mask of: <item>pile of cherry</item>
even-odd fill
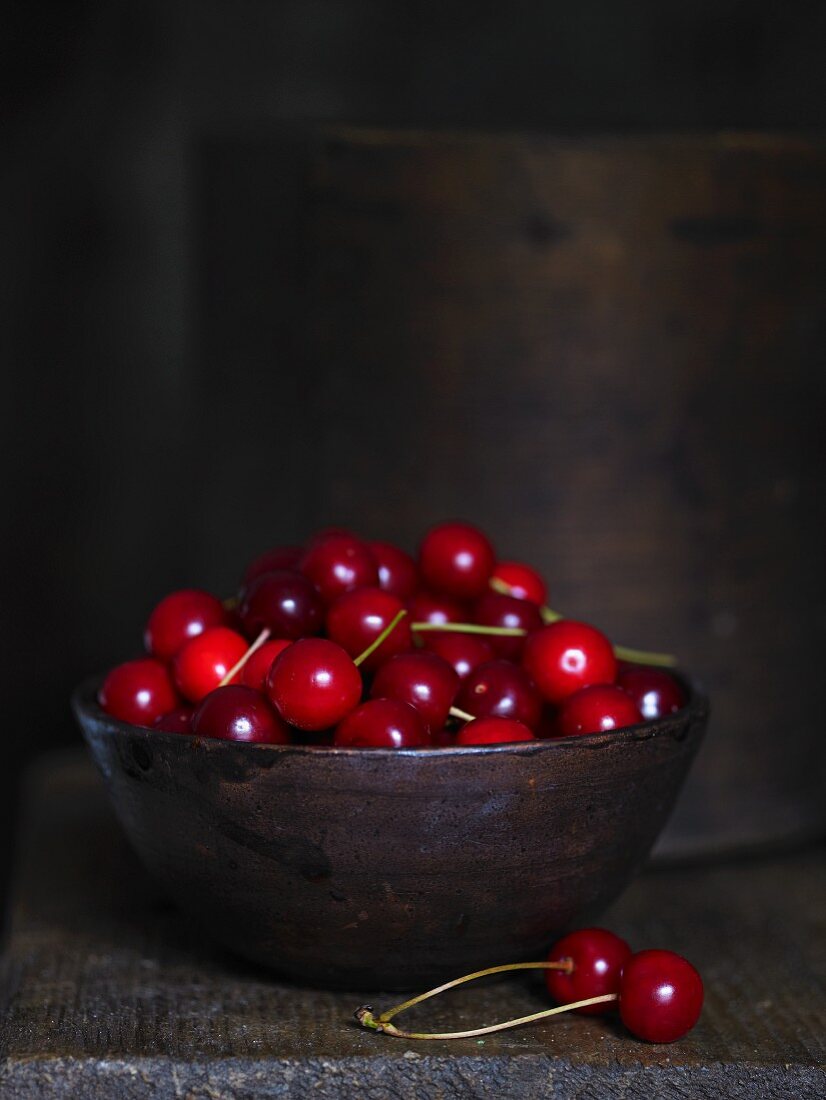
[[[356,1019],[366,1028],[404,1039],[458,1039],[478,1036],[533,1022],[568,1011],[589,1015],[601,1015],[617,1007],[624,1026],[637,1038],[656,1043],[673,1042],[687,1033],[699,1019],[704,997],[703,983],[697,970],[682,956],[668,950],[650,949],[634,953],[625,941],[610,931],[598,928],[584,928],[568,934],[554,945],[545,961],[513,964],[491,968],[461,977],[402,1003],[376,1016],[369,1005],[356,1010]],[[457,1032],[426,1033],[405,1031],[390,1022],[393,1017],[427,999],[463,983],[492,974],[521,969],[543,969],[548,991],[558,1006],[523,1017],[479,1028]]]
[[[107,674],[99,693],[101,708],[119,720],[164,731],[244,742],[279,744],[300,741],[341,746],[408,748],[489,744],[585,734],[629,726],[676,712],[685,702],[680,684],[666,672],[647,663],[659,658],[617,648],[594,626],[563,618],[548,608],[546,586],[537,572],[522,563],[498,561],[488,537],[469,524],[445,523],[430,530],[421,543],[417,561],[390,542],[364,542],[345,530],[329,529],[316,534],[304,547],[278,547],[256,558],[245,570],[237,599],[223,601],[203,590],[189,589],[169,593],[151,612],[144,634],[148,656],[122,663]]]

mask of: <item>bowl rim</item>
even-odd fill
[[[144,736],[168,745],[200,747],[210,752],[237,751],[315,756],[322,752],[325,758],[372,759],[392,758],[435,759],[505,754],[532,756],[544,753],[564,752],[575,748],[596,749],[616,744],[673,737],[680,729],[706,723],[709,712],[709,701],[704,688],[698,681],[677,670],[670,670],[688,695],[686,705],[674,714],[606,732],[573,735],[558,738],[485,745],[441,746],[397,749],[301,744],[260,744],[184,735],[131,724],[107,714],[97,702],[97,693],[105,674],[90,675],[80,683],[71,696],[71,707],[79,722],[90,719],[105,727],[110,735]]]

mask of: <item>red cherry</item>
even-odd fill
[[[418,591],[408,602],[408,610],[410,622],[441,624],[451,622],[465,622],[467,614],[464,607],[459,603],[446,597],[425,591]]]
[[[456,707],[478,718],[493,716],[511,718],[523,723],[531,729],[538,725],[542,714],[542,699],[524,669],[507,661],[499,659],[480,664],[464,681],[456,700]]]
[[[392,657],[381,666],[376,675],[371,688],[371,698],[396,700],[412,706],[421,716],[429,732],[437,731],[443,728],[460,684],[458,675],[448,663],[433,652],[403,653]]]
[[[345,747],[417,748],[428,744],[428,736],[422,716],[412,707],[403,702],[389,699],[373,699],[362,704],[344,718],[335,731],[334,745]]]
[[[297,571],[298,564],[304,552],[304,547],[288,545],[286,546],[279,546],[266,551],[252,560],[244,571],[242,579],[242,587],[246,588],[259,577],[267,573],[285,571]]]
[[[318,594],[311,582],[298,572],[281,571],[264,574],[252,582],[243,595],[239,610],[245,629],[252,638],[257,637],[265,628],[278,638],[295,639],[318,633],[323,623],[323,606]]]
[[[377,565],[379,580],[379,587],[403,600],[410,598],[416,590],[418,583],[418,574],[416,565],[412,557],[403,550],[390,543],[377,541],[368,543],[368,547]]]
[[[215,626],[226,625],[226,614],[221,601],[209,593],[198,589],[183,589],[169,594],[158,603],[150,614],[144,633],[144,640],[147,651],[161,660],[168,661],[177,653],[188,640]]]
[[[682,689],[675,679],[667,673],[659,669],[644,667],[625,666],[621,668],[617,680],[618,685],[633,699],[645,720],[660,718],[678,712],[685,704],[685,697]]]
[[[571,960],[573,968],[568,972],[560,970],[546,970],[545,977],[548,991],[557,1003],[564,1004],[612,993],[619,993],[622,970],[631,953],[630,945],[610,931],[598,928],[586,928],[572,932],[555,943],[548,957],[549,961]],[[581,1007],[573,1011],[586,1015],[600,1015],[616,1007],[610,1003]]]
[[[553,703],[561,702],[564,698],[583,687],[593,684],[609,684],[614,682],[617,674],[617,663],[610,641],[599,631],[590,625],[572,620],[560,620],[534,632],[526,640],[522,663],[545,699]]]
[[[399,598],[378,588],[356,589],[339,597],[331,606],[327,614],[326,631],[329,638],[346,650],[351,657],[357,657],[373,643],[405,606]],[[364,671],[373,671],[395,654],[409,651],[414,646],[408,620],[403,618],[376,650],[361,663]]]
[[[305,638],[296,642],[284,650],[275,660],[267,676],[266,691],[275,708],[286,722],[303,730],[316,731],[327,729],[338,724],[360,701],[362,693],[362,680],[358,669],[344,649],[329,640],[317,638]]]
[[[286,639],[274,639],[266,642],[250,656],[243,668],[241,675],[242,684],[264,693],[266,677],[276,657],[293,642]]]
[[[458,732],[454,744],[463,746],[474,745],[480,745],[535,740],[534,736],[530,729],[518,720],[494,716],[489,716],[466,723]]]
[[[102,709],[119,720],[136,725],[150,727],[156,719],[173,709],[180,701],[165,665],[156,659],[148,657],[125,662],[112,669],[105,678],[98,694],[98,700]]]
[[[487,626],[523,629],[530,633],[541,628],[543,624],[538,607],[531,602],[490,591],[478,600],[474,608],[473,621],[478,624]],[[517,660],[521,657],[526,638],[490,635],[488,640],[496,655],[511,660]]]
[[[427,585],[436,591],[460,599],[474,599],[482,595],[486,588],[495,565],[495,557],[492,545],[487,538],[479,529],[465,523],[445,523],[431,529],[422,541],[419,558],[421,573]]]
[[[220,685],[221,681],[247,651],[248,643],[244,637],[226,627],[213,627],[189,641],[178,653],[173,662],[173,676],[178,689],[185,698],[196,703]],[[235,674],[234,683],[240,678],[240,674]]]
[[[333,533],[321,538],[316,538],[312,540],[300,562],[300,570],[315,586],[325,603],[330,604],[344,593],[368,586],[377,587],[379,579],[376,563],[367,545],[348,533]]]
[[[663,950],[646,950],[634,954],[624,965],[620,986],[619,1008],[622,1022],[637,1038],[656,1043],[668,1043],[679,1039],[695,1025],[700,1016],[704,995],[702,979],[696,969],[684,958],[672,952]]]
[[[518,562],[498,562],[491,577],[509,586],[511,596],[522,600],[526,600],[540,606],[546,605],[548,597],[546,585],[539,573],[529,566]]]
[[[192,721],[192,732],[198,736],[240,742],[274,744],[287,744],[291,740],[286,726],[274,712],[267,700],[260,692],[243,685],[234,684],[218,688],[204,697],[196,709]]]
[[[479,665],[492,659],[494,654],[487,640],[479,635],[448,632],[441,633],[434,631],[423,634],[425,647],[440,657],[453,667],[460,680],[464,680]]]
[[[636,704],[621,688],[611,685],[594,685],[580,689],[563,700],[557,719],[557,736],[569,736],[607,731],[632,726],[641,722],[643,718]]]
[[[155,719],[152,724],[153,729],[164,732],[183,734],[192,734],[191,724],[193,712],[193,708],[185,705],[181,705]]]

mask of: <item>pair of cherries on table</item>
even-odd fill
[[[328,529],[311,538],[305,547],[277,547],[248,565],[237,600],[229,607],[207,592],[191,589],[170,593],[152,611],[145,630],[146,657],[117,666],[105,678],[98,697],[104,710],[121,720],[166,731],[274,745],[302,740],[337,746],[411,748],[515,742],[619,728],[677,711],[684,703],[681,686],[663,670],[619,661],[625,653],[591,625],[562,618],[547,608],[545,583],[536,571],[518,562],[498,562],[488,537],[469,524],[449,523],[434,527],[422,540],[417,561],[391,543],[362,541],[346,531]]]

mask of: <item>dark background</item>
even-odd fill
[[[385,503],[372,498],[369,471],[348,471],[346,453],[325,470],[314,446],[336,415],[335,402],[313,402],[312,367],[294,333],[304,285],[295,229],[297,201],[283,126],[292,134],[316,121],[572,132],[727,129],[822,130],[826,117],[825,4],[717,1],[624,4],[595,2],[409,5],[363,0],[126,3],[119,0],[34,1],[7,9],[2,19],[2,159],[0,163],[0,361],[3,367],[2,434],[5,516],[2,613],[5,755],[0,781],[2,831],[8,837],[20,767],[31,755],[76,739],[66,702],[77,680],[134,652],[150,605],[170,587],[193,583],[228,593],[245,558],[268,544],[301,537],[316,524],[354,521]],[[349,477],[349,496],[339,515],[323,511],[324,479]],[[391,451],[376,456],[415,486],[415,461]],[[439,508],[462,513],[461,484],[445,478]],[[388,502],[384,535],[399,534]]]

